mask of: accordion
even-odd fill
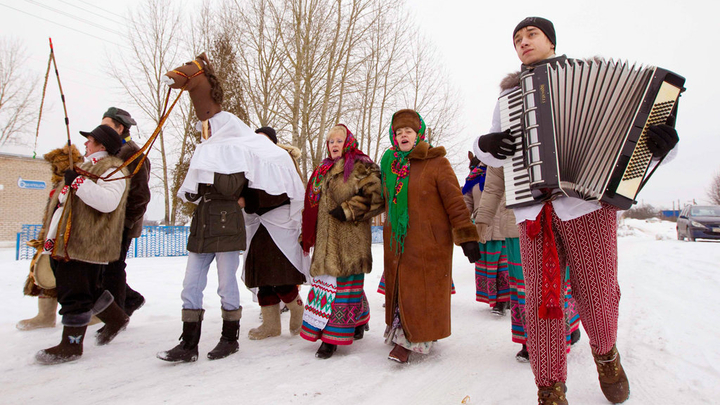
[[[630,66],[625,62],[568,60],[560,63],[539,66],[521,75],[519,88],[499,98],[502,131],[509,130],[516,145],[516,153],[504,162],[506,196],[506,207],[513,208],[530,205],[562,195],[592,201],[601,201],[622,209],[628,209],[635,201],[635,197],[652,173],[648,173],[652,157],[647,145],[647,130],[649,126],[664,123],[676,108],[677,99],[684,90],[684,78],[672,72],[656,67]]]

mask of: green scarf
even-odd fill
[[[391,245],[395,243],[395,253],[404,253],[404,240],[406,236],[409,221],[408,206],[408,192],[410,161],[408,156],[414,148],[406,152],[400,150],[391,124],[389,132],[392,147],[385,152],[381,160],[382,181],[388,196],[388,221],[391,227]],[[420,141],[425,141],[425,124],[421,116],[418,114],[421,124],[420,130],[417,135],[415,145]]]

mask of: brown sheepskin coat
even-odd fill
[[[420,141],[409,155],[410,165],[408,188],[408,207],[409,221],[407,234],[404,243],[404,252],[397,254],[391,243],[391,224],[386,220],[384,224],[384,271],[386,290],[386,325],[392,325],[394,308],[398,305],[405,337],[412,342],[428,342],[448,337],[451,333],[451,297],[453,244],[479,240],[475,225],[470,221],[470,214],[464,202],[456,176],[448,160],[444,157],[446,153],[443,147],[430,148],[428,143]]]
[[[310,272],[312,276],[328,275],[338,277],[343,277],[372,272],[372,259],[371,246],[372,240],[370,219],[383,211],[384,205],[381,189],[380,170],[375,163],[368,164],[356,161],[352,172],[345,183],[344,178],[344,159],[339,159],[326,175],[326,179],[322,186],[322,192],[319,203],[315,245]],[[342,207],[346,220],[341,222],[328,213],[338,206]]]

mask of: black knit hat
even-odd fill
[[[549,20],[541,17],[526,17],[516,26],[513,32],[513,40],[516,33],[523,28],[530,26],[536,27],[542,31],[546,36],[552,44],[556,46],[556,35],[553,23]]]
[[[115,107],[111,107],[103,114],[103,118],[108,117],[117,121],[127,128],[137,124],[135,120],[131,117],[130,113],[124,110]]]
[[[108,153],[115,156],[119,151],[122,145],[122,140],[116,131],[111,127],[107,125],[100,125],[90,132],[79,131],[82,136],[86,137],[91,136],[99,143],[103,145]]]
[[[255,132],[259,134],[261,133],[267,136],[268,136],[276,145],[278,141],[277,137],[276,132],[272,127],[263,127],[256,129]]]

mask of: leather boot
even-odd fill
[[[597,368],[601,389],[607,400],[615,404],[623,402],[628,399],[630,390],[628,380],[621,363],[619,353],[614,345],[610,352],[602,355],[593,354]]]
[[[566,385],[562,382],[556,382],[554,385],[545,387],[538,387],[538,405],[569,405],[565,395],[567,391]]]
[[[261,307],[262,323],[259,327],[251,329],[248,334],[249,340],[260,340],[271,337],[279,336],[281,332],[280,313],[279,304],[264,306]]]
[[[365,325],[356,326],[354,330],[353,340],[359,340],[363,338],[364,336],[364,332],[369,330],[369,324],[363,324]]]
[[[505,316],[507,310],[509,306],[509,302],[505,301],[503,302],[497,302],[495,306],[492,308],[491,312],[493,315],[500,316]]]
[[[111,342],[117,335],[120,332],[126,328],[129,322],[129,318],[121,308],[113,301],[106,309],[96,315],[105,324],[101,332],[96,335],[96,345],[105,345]]]
[[[64,326],[62,339],[59,345],[39,351],[35,357],[37,362],[41,364],[48,365],[57,364],[72,361],[80,358],[83,352],[83,343],[87,325],[78,327]]]
[[[397,344],[396,343],[394,347],[388,356],[388,359],[395,361],[399,363],[407,363],[409,359],[410,350],[407,349]]]
[[[181,342],[176,346],[168,351],[158,352],[156,356],[162,360],[170,362],[193,362],[197,360],[198,356],[198,345],[201,333],[201,327],[204,311],[203,309],[195,310],[187,310],[182,310],[183,332],[180,337]]]
[[[528,353],[526,344],[522,344],[522,348],[516,355],[516,360],[519,362],[524,363],[528,363],[529,361],[529,353]]]
[[[41,328],[53,328],[56,324],[56,317],[58,302],[56,298],[51,297],[39,296],[38,299],[38,314],[32,318],[19,321],[16,325],[16,328],[23,331]]]
[[[284,303],[290,312],[290,318],[289,327],[291,335],[298,335],[302,328],[303,317],[304,311],[304,306],[301,297],[298,295],[296,299],[288,303]]]
[[[222,310],[223,323],[221,337],[219,342],[212,351],[207,354],[208,359],[213,360],[225,358],[239,350],[238,340],[241,314],[241,309],[231,311]]]
[[[316,357],[322,359],[327,359],[331,357],[337,349],[337,345],[331,344],[324,342],[322,342],[320,347],[319,348],[316,353]]]

